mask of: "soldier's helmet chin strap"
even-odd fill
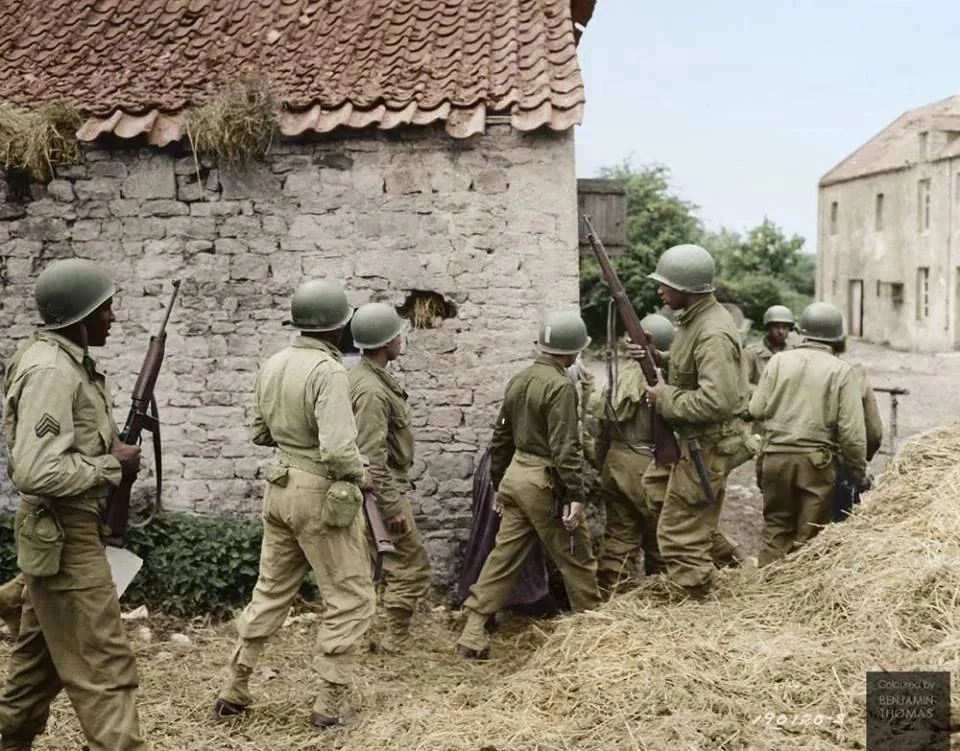
[[[89,356],[88,341],[88,334],[86,324],[81,321],[78,325],[79,329],[82,351],[83,351],[82,360],[83,367],[88,376],[91,381],[95,379],[95,367],[93,359]]]

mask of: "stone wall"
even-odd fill
[[[262,472],[271,452],[254,448],[246,436],[253,380],[260,362],[291,340],[290,330],[281,327],[293,288],[304,278],[323,276],[343,281],[354,304],[381,299],[401,307],[415,291],[438,292],[457,312],[432,327],[413,329],[397,372],[411,395],[417,441],[413,504],[432,557],[437,584],[450,582],[469,531],[472,467],[486,444],[505,381],[531,355],[538,317],[545,307],[575,307],[578,297],[576,190],[572,133],[517,134],[507,126],[492,126],[487,134],[460,143],[433,129],[375,133],[275,145],[264,162],[240,169],[195,159],[186,152],[112,146],[86,149],[83,164],[58,169],[56,178],[46,186],[9,184],[0,202],[0,354],[6,360],[38,320],[32,298],[34,276],[52,259],[76,255],[104,261],[122,288],[114,303],[117,320],[107,347],[95,354],[112,377],[118,422],[125,416],[131,389],[149,337],[160,322],[173,277],[184,280],[168,331],[167,358],[156,389],[163,427],[165,503],[168,508],[199,513],[257,513],[263,488]],[[3,476],[0,492],[10,502],[12,491]]]

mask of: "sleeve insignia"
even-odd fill
[[[48,413],[44,413],[35,425],[35,433],[37,438],[41,438],[48,434],[54,436],[59,435],[61,428],[60,423]]]

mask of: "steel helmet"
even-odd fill
[[[380,302],[372,302],[364,305],[357,309],[350,324],[351,334],[355,344],[358,348],[367,350],[379,348],[389,343],[401,333],[404,327],[404,322],[393,306]]]
[[[655,313],[645,316],[640,322],[642,329],[650,334],[657,350],[664,351],[669,350],[675,334],[675,328],[673,323],[664,316]]]
[[[345,326],[354,312],[348,302],[344,291],[338,283],[325,279],[313,279],[302,283],[294,293],[291,302],[291,320],[283,323],[287,325],[291,325],[305,332],[325,332],[337,330]]]
[[[34,296],[43,324],[42,329],[47,330],[61,329],[82,321],[115,294],[115,285],[100,265],[90,259],[72,258],[51,262],[36,279]]]
[[[763,326],[765,327],[774,323],[780,323],[787,324],[791,326],[795,326],[795,318],[789,308],[783,305],[773,305],[766,310],[763,317]]]
[[[660,257],[655,271],[647,277],[681,292],[694,293],[706,293],[714,291],[715,263],[710,253],[700,246],[692,244],[683,244],[669,248]]]
[[[587,347],[591,340],[587,333],[585,324],[577,312],[554,310],[546,313],[540,327],[538,342],[539,349],[546,354],[564,355],[577,354]]]
[[[843,342],[845,338],[842,314],[836,306],[826,302],[815,302],[805,308],[800,316],[799,331],[802,336],[807,339],[831,343],[838,343]]]

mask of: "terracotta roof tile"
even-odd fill
[[[341,126],[393,128],[408,123],[423,124],[445,119],[448,132],[461,138],[483,130],[487,111],[512,114],[515,127],[567,129],[580,121],[585,96],[576,53],[574,20],[583,25],[593,11],[593,0],[216,0],[8,0],[0,5],[0,99],[31,107],[60,98],[70,101],[91,116],[79,133],[86,140],[108,131],[127,138],[146,133],[151,143],[167,143],[182,136],[182,109],[205,99],[212,92],[245,77],[263,80],[281,104],[281,132],[291,136],[310,130],[325,132]]]

